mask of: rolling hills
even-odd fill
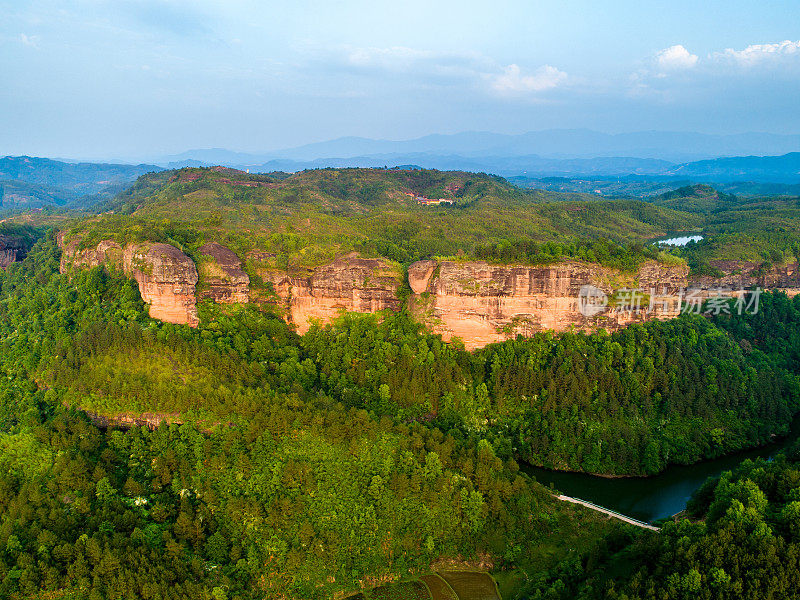
[[[128,189],[90,210],[23,214],[0,223],[0,237],[25,250],[0,272],[0,572],[0,593],[19,599],[58,592],[65,597],[259,598],[273,595],[298,600],[385,593],[385,582],[419,579],[443,567],[492,571],[507,599],[537,588],[556,597],[564,591],[549,569],[628,543],[632,533],[556,498],[522,471],[517,460],[551,468],[609,475],[643,475],[760,445],[785,432],[800,404],[798,337],[800,296],[765,292],[758,314],[712,314],[644,313],[626,322],[618,287],[669,285],[672,296],[715,257],[763,248],[773,265],[747,277],[785,287],[798,276],[791,254],[797,233],[797,199],[733,198],[706,187],[689,187],[644,201],[520,189],[499,178],[482,174],[411,169],[349,169],[255,175],[224,168],[189,168],[144,174]],[[587,284],[609,291],[609,314],[594,322],[577,313],[578,289]],[[706,239],[683,250],[663,250],[648,242],[668,232],[701,229]],[[454,324],[484,337],[468,350]]]
[[[62,206],[81,201],[87,204],[112,196],[126,188],[139,176],[151,171],[157,171],[161,169],[153,165],[134,165],[91,163],[71,163],[43,158],[24,156],[15,157],[7,156],[0,159],[0,211],[7,209],[34,209],[49,206]]]

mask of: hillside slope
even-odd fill
[[[699,218],[639,202],[598,202],[592,196],[521,190],[502,179],[482,174],[418,170],[332,169],[266,176],[223,169],[188,169],[145,176],[129,191],[100,208],[116,212],[79,224],[74,231],[89,233],[94,244],[111,235],[142,238],[144,229],[152,236],[169,235],[159,223],[169,219],[174,236],[200,236],[229,246],[241,256],[254,248],[272,254],[286,268],[317,266],[340,254],[355,250],[405,263],[435,255],[471,254],[478,245],[517,239],[558,242],[608,238],[618,242],[633,242],[654,237],[664,232],[695,227]],[[450,200],[452,204],[429,206],[418,204],[416,197]]]
[[[111,196],[121,191],[141,175],[162,169],[153,165],[131,165],[96,163],[71,163],[43,158],[24,156],[0,158],[0,210],[21,208],[25,209],[38,208],[51,205],[62,206],[86,197],[96,196],[92,202]]]

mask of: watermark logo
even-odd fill
[[[582,285],[579,291],[578,304],[580,313],[587,317],[592,317],[606,310],[609,302],[608,296],[603,290],[592,285]]]
[[[760,297],[763,291],[760,287],[748,291],[743,289],[735,290],[731,288],[717,288],[705,291],[697,288],[685,289],[680,289],[679,294],[680,301],[679,306],[680,312],[684,314],[703,314],[718,315],[722,314],[755,315],[759,310]]]
[[[758,313],[762,288],[757,288],[751,290],[724,288],[705,289],[697,288],[680,288],[674,291],[636,288],[624,288],[614,291],[611,297],[598,287],[591,285],[582,285],[579,291],[578,300],[578,310],[584,317],[593,317],[611,308],[617,313],[703,314],[712,315],[729,314],[743,314],[754,315]]]

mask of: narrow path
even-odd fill
[[[559,495],[555,497],[559,500],[578,504],[636,526],[642,528],[658,532],[661,529],[655,526],[632,518],[610,510],[587,501],[563,495]]]

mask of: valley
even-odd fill
[[[197,584],[246,599],[253,590],[289,598],[339,597],[457,567],[492,572],[504,598],[523,598],[569,561],[634,538],[645,544],[649,531],[638,534],[594,511],[556,499],[544,484],[553,483],[560,492],[603,505],[603,497],[560,488],[570,478],[601,476],[624,495],[606,507],[647,521],[668,515],[628,508],[624,490],[678,480],[673,506],[678,506],[717,464],[735,465],[739,451],[762,455],[770,441],[787,434],[800,406],[798,227],[800,211],[794,198],[740,198],[695,185],[646,201],[524,190],[492,175],[412,169],[347,169],[258,176],[226,168],[188,169],[145,174],[127,190],[88,209],[13,215],[0,225],[4,268],[0,273],[0,367],[6,374],[3,437],[7,487],[0,508],[16,519],[13,561],[30,554],[39,539],[51,539],[50,566],[65,589],[101,589],[107,595],[155,582],[178,576],[176,589],[190,596]],[[101,585],[82,576],[102,560],[117,561],[119,574]],[[736,311],[739,288],[763,288],[756,312]],[[723,308],[693,314],[683,309],[688,289]],[[52,539],[49,525],[22,509],[28,503],[61,515]],[[703,237],[680,248],[652,243],[678,231]],[[606,304],[586,314],[584,289],[602,294]],[[47,569],[1,563],[34,581]],[[57,495],[34,496],[27,480],[56,489]],[[412,201],[416,195],[453,201],[430,207]],[[640,305],[630,306],[624,290],[640,290]],[[37,584],[8,583],[8,589],[33,590]],[[58,459],[57,448],[69,448],[69,462]]]
[[[0,18],[0,426],[0,600],[800,600],[800,110],[800,12],[792,2],[643,3],[617,2],[283,2],[128,0],[121,2],[12,2]]]

